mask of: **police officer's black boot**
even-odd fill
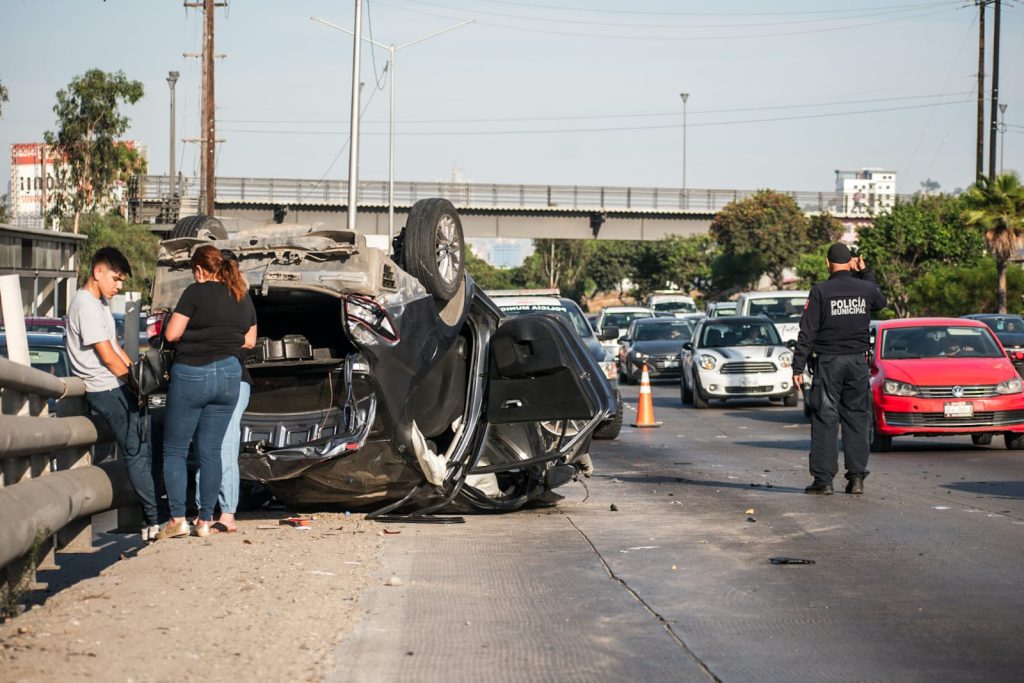
[[[832,483],[815,480],[813,483],[805,488],[805,493],[815,495],[833,495],[834,491]]]
[[[864,494],[864,489],[863,484],[865,476],[865,473],[855,473],[849,472],[845,475],[848,481],[844,491],[848,494]]]

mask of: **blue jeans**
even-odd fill
[[[126,467],[130,483],[142,507],[146,526],[158,524],[157,499],[151,445],[149,438],[149,416],[140,413],[136,396],[126,385],[106,392],[86,392],[86,399],[91,408],[105,419],[112,431]]]
[[[252,387],[247,382],[241,382],[238,400],[225,434],[221,450],[222,468],[222,478],[218,500],[222,512],[232,514],[236,513],[239,499],[240,478],[238,461],[240,445],[240,425],[242,416],[248,404]],[[201,483],[201,473],[197,473],[196,491],[197,507],[201,505],[200,499]]]
[[[194,439],[202,481],[199,493],[200,504],[198,518],[204,521],[211,521],[221,483],[221,450],[227,428],[237,403],[241,378],[241,367],[237,358],[231,357],[202,366],[189,366],[178,362],[172,365],[165,415],[164,438],[164,474],[171,516],[175,518],[184,517],[186,508],[187,460],[190,444]]]

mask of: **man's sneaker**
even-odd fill
[[[148,542],[155,542],[160,531],[160,526],[156,524],[142,528],[142,540]]]
[[[805,494],[818,495],[833,495],[834,491],[832,483],[827,482],[822,482],[816,481],[805,488]]]
[[[847,473],[845,477],[849,480],[844,490],[848,494],[863,494],[864,490],[863,481],[864,483],[865,474],[861,473]]]
[[[155,540],[162,540],[172,538],[187,537],[190,533],[190,529],[186,520],[183,519],[176,523],[169,522],[155,535]]]

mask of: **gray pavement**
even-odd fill
[[[557,509],[471,517],[461,526],[403,526],[385,542],[379,585],[362,598],[366,614],[356,632],[337,651],[336,681],[588,680],[703,681],[849,681],[1020,680],[1024,651],[1018,643],[1024,620],[1024,453],[970,446],[969,438],[898,440],[894,453],[874,455],[863,498],[838,493],[831,497],[805,496],[808,427],[800,411],[753,401],[704,411],[681,407],[676,385],[654,386],[658,430],[625,430],[616,442],[596,442],[592,451],[599,472],[586,485],[563,488],[568,497]],[[813,559],[817,564],[780,566],[768,563],[773,555]],[[400,586],[382,585],[391,574],[403,580]],[[628,401],[635,402],[636,388],[624,388]]]

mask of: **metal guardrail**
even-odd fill
[[[29,366],[23,320],[19,326],[21,301],[17,276],[2,276],[0,282],[9,356],[23,362],[0,358],[0,579],[5,578],[9,587],[20,584],[39,567],[53,566],[56,550],[81,552],[92,548],[91,515],[135,503],[123,464],[119,460],[93,465],[92,446],[110,443],[112,437],[104,421],[90,416],[84,397],[85,385],[79,378],[60,378]],[[56,417],[49,414],[48,399],[56,399]]]
[[[695,189],[664,188],[429,182],[400,182],[395,185],[395,206],[408,207],[420,199],[435,197],[448,198],[457,208],[607,211],[650,211],[707,213],[719,211],[732,202],[752,196],[756,190]],[[337,180],[225,177],[217,177],[216,182],[216,202],[265,203],[288,205],[343,205],[347,203],[347,183]],[[866,194],[855,203],[850,195],[834,192],[784,191],[805,211],[816,212],[828,211],[836,215],[870,217],[890,199]],[[166,176],[142,175],[133,177],[128,201],[151,204],[166,200],[172,193],[171,179]],[[385,181],[362,181],[358,185],[357,200],[361,206],[387,206],[389,184]],[[198,199],[200,184],[196,178],[183,178],[177,186],[184,201]],[[895,200],[908,201],[911,195],[896,195]]]

